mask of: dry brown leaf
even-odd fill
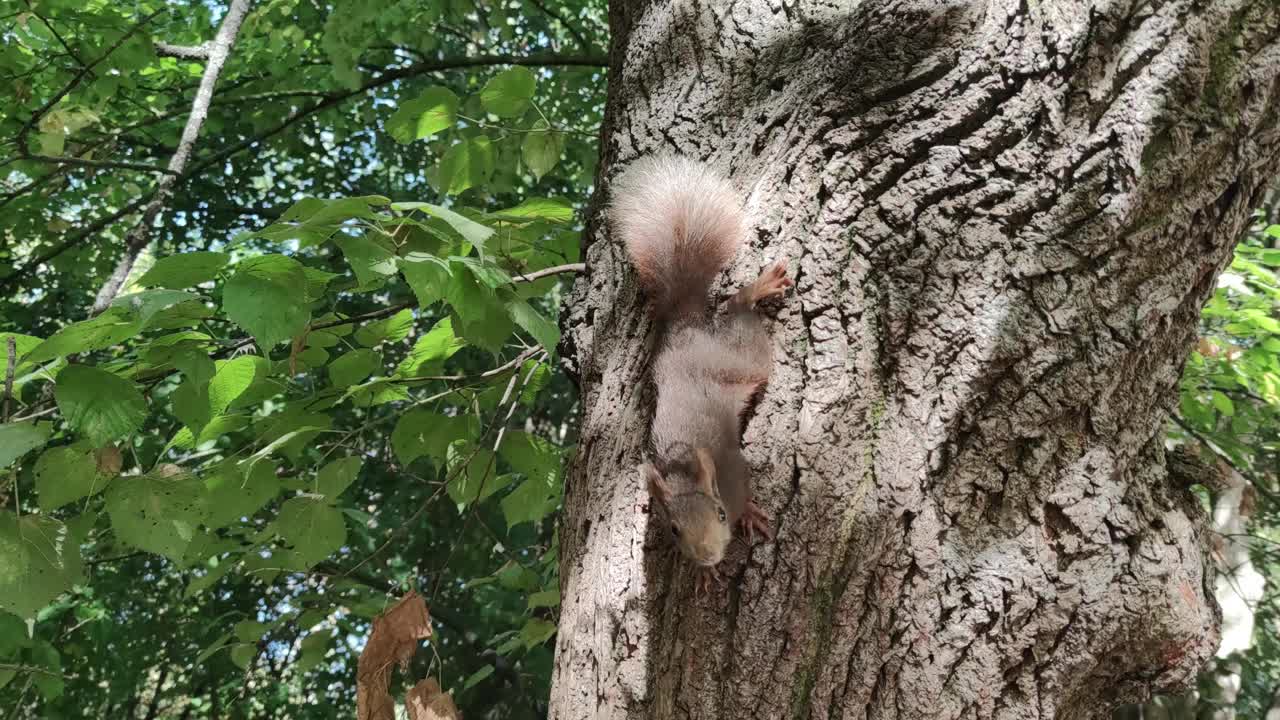
[[[122,455],[120,450],[116,447],[112,445],[98,449],[95,454],[96,463],[99,473],[107,475],[117,475],[120,471],[122,467]]]
[[[434,678],[427,678],[418,683],[406,693],[405,703],[409,720],[461,720],[461,716],[449,693],[444,693]]]
[[[357,720],[394,720],[394,701],[388,692],[391,670],[396,663],[405,668],[416,650],[420,640],[431,636],[430,619],[424,600],[414,591],[410,591],[397,603],[374,619],[369,639],[358,661],[357,678]]]

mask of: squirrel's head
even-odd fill
[[[660,508],[666,531],[683,553],[697,564],[710,567],[718,564],[723,557],[731,539],[731,530],[726,511],[718,491],[714,461],[709,451],[699,447],[688,461],[670,464],[665,475],[650,463],[642,466],[650,495]]]

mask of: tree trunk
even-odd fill
[[[569,474],[561,539],[563,601],[550,715],[554,718],[1077,718],[1184,685],[1217,647],[1219,618],[1202,511],[1188,491],[1168,481],[1161,438],[1200,312],[1276,161],[1280,8],[1260,0],[1113,2],[739,0],[732,4],[618,0],[611,5],[612,61],[598,195],[588,228],[588,273],[576,286],[565,322],[583,403],[580,451]],[[743,437],[759,498],[777,528],[776,541],[732,551],[721,568],[729,583],[710,599],[694,599],[690,569],[666,555],[666,539],[649,527],[648,501],[638,472],[654,395],[645,375],[657,335],[623,250],[607,233],[608,180],[630,159],[663,148],[710,160],[739,186],[756,233],[718,289],[736,288],[773,257],[789,258],[797,286],[775,319],[775,374]]]

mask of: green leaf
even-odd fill
[[[307,281],[306,301],[309,303],[314,302],[322,298],[327,290],[327,286],[332,279],[339,276],[337,273],[332,273],[309,267],[304,266],[304,271]]]
[[[298,659],[293,670],[298,673],[306,673],[321,663],[332,645],[333,636],[326,632],[312,633],[302,640]]]
[[[201,651],[195,658],[194,663],[197,666],[201,665],[214,654],[226,646],[227,642],[233,636],[229,633],[226,633],[215,640],[208,646]]]
[[[22,360],[29,362],[39,363],[69,355],[107,348],[133,336],[142,329],[142,324],[128,309],[112,307],[96,317],[63,327],[30,351]]]
[[[278,495],[281,489],[275,468],[271,463],[261,462],[245,465],[229,462],[225,462],[203,481],[206,494],[206,526],[212,529],[228,526],[240,521],[241,517],[250,517]]]
[[[199,301],[199,296],[179,290],[162,289],[158,290],[147,290],[119,297],[112,301],[111,306],[129,312],[144,329],[157,314],[172,307],[188,302]]]
[[[537,80],[531,70],[523,66],[514,66],[490,79],[481,91],[481,101],[486,111],[502,118],[511,118],[521,116],[530,106]]]
[[[8,339],[13,338],[15,346],[15,371],[24,364],[17,361],[42,343],[42,339],[32,336],[9,332],[0,332],[0,374],[4,373],[9,364],[8,347]]]
[[[395,250],[384,240],[368,234],[354,237],[348,236],[334,237],[334,242],[342,251],[355,274],[359,283],[358,290],[368,290],[379,286],[385,278],[396,275],[397,271]]]
[[[556,488],[544,478],[536,478],[530,477],[524,481],[502,500],[500,504],[508,529],[525,522],[538,522],[554,511],[558,503]]]
[[[404,378],[433,374],[438,374],[443,367],[444,362],[466,345],[465,340],[456,336],[453,329],[451,318],[446,317],[438,321],[431,329],[417,340],[414,346],[396,368],[395,375]]]
[[[69,365],[58,374],[54,391],[55,400],[63,416],[71,427],[84,436],[95,446],[101,446],[130,434],[139,429],[146,419],[147,405],[134,383],[111,373],[84,365]]]
[[[463,691],[470,689],[480,682],[489,677],[494,673],[494,666],[491,664],[487,664],[479,670],[473,673],[463,682]]]
[[[495,231],[452,210],[436,205],[420,202],[393,203],[392,208],[403,211],[418,210],[444,221],[483,254],[484,244]]]
[[[220,271],[230,260],[230,256],[226,253],[203,251],[196,251],[160,258],[136,283],[142,286],[153,286],[178,289],[190,287],[215,279]]]
[[[1233,402],[1230,397],[1219,391],[1215,390],[1212,394],[1212,402],[1215,408],[1222,414],[1226,416],[1232,416],[1235,412],[1235,407]]]
[[[331,462],[318,472],[315,482],[315,493],[323,495],[330,501],[334,500],[348,487],[354,482],[362,466],[362,460],[358,457],[346,457]]]
[[[471,272],[455,272],[448,291],[447,299],[456,318],[453,328],[471,344],[494,353],[498,352],[511,334],[513,326],[504,306],[499,302],[493,289],[481,285]]]
[[[246,643],[240,643],[231,646],[230,653],[230,658],[235,665],[242,670],[247,670],[257,656],[258,650],[256,644]]]
[[[456,271],[458,265],[464,266],[483,285],[489,288],[496,288],[513,283],[511,277],[505,270],[490,262],[471,257],[452,256],[449,259]]]
[[[192,580],[187,586],[183,594],[183,599],[189,599],[201,593],[214,585],[231,570],[234,566],[232,562],[222,562],[217,566],[208,570],[202,575]]]
[[[105,488],[110,477],[100,474],[94,449],[83,444],[53,448],[42,454],[35,466],[35,484],[40,508],[46,512],[97,493]]]
[[[200,481],[186,475],[163,477],[156,475],[122,476],[113,481],[107,491],[105,502],[115,536],[125,544],[145,551],[163,555],[177,562],[182,559],[187,546],[195,535],[196,528],[205,516],[205,489]]]
[[[398,143],[407,144],[419,139],[427,138],[454,125],[459,104],[459,99],[451,90],[438,86],[432,86],[424,90],[418,97],[402,104],[387,120],[386,129]]]
[[[0,610],[11,612],[26,620],[34,619],[36,613],[82,579],[82,563],[78,546],[64,524],[46,516],[27,515],[20,518],[8,511],[0,511]]]
[[[62,666],[62,657],[58,650],[47,641],[39,640],[33,646],[29,654],[33,664],[51,671],[51,673],[32,673],[31,679],[45,701],[52,701],[62,696],[65,686],[65,682],[60,673]]]
[[[331,385],[336,388],[344,388],[354,385],[368,377],[381,368],[381,355],[372,349],[362,348],[347,353],[339,357],[328,366],[328,372]]]
[[[516,324],[531,335],[550,354],[554,354],[560,339],[559,329],[557,324],[543,316],[535,310],[524,300],[512,297],[507,299],[506,308],[509,315]]]
[[[513,475],[498,475],[494,454],[486,449],[470,449],[465,442],[457,442],[448,447],[448,467],[452,478],[447,485],[447,491],[451,499],[460,507],[484,500],[511,483],[514,479]]]
[[[402,465],[408,465],[420,457],[427,456],[439,466],[447,460],[449,447],[453,442],[476,436],[479,431],[479,424],[473,416],[447,416],[423,409],[415,409],[401,416],[391,436],[392,448]]]
[[[36,421],[25,421],[0,424],[0,468],[7,468],[16,460],[30,451],[45,444],[53,426],[50,422],[37,425]]]
[[[455,144],[446,151],[439,165],[439,191],[449,194],[458,194],[472,187],[482,186],[488,182],[495,169],[495,159],[491,141],[486,137],[475,137]]]
[[[251,620],[245,620],[236,623],[233,627],[234,636],[238,639],[247,642],[257,643],[267,632],[269,628],[265,623]]]
[[[399,260],[398,265],[405,277],[406,281],[415,294],[420,308],[426,308],[437,301],[445,298],[452,278],[452,272],[447,261],[440,258],[422,253],[413,253]]]
[[[404,309],[391,316],[362,326],[355,333],[354,337],[357,342],[367,347],[372,347],[385,342],[395,343],[406,338],[412,330],[414,320],[412,310]]]
[[[555,589],[551,589],[538,592],[530,595],[527,601],[527,609],[532,610],[544,607],[557,607],[560,603],[560,595],[559,591]]]
[[[556,223],[567,223],[573,220],[574,211],[571,205],[566,201],[558,199],[538,198],[529,198],[515,207],[499,211],[491,216],[497,219],[522,221],[541,220]]]
[[[555,635],[557,628],[556,624],[539,618],[533,618],[528,620],[520,632],[519,636],[526,649],[531,649],[547,641]]]
[[[546,122],[540,120],[535,125],[533,131],[526,133],[521,148],[522,160],[538,180],[551,171],[558,163],[566,142],[562,133],[548,127]]]
[[[276,533],[298,556],[299,560],[309,567],[321,562],[342,547],[346,540],[346,527],[340,511],[323,501],[305,497],[298,497],[285,501],[273,526]]]
[[[247,259],[239,264],[234,275],[227,281],[223,295],[223,305],[228,318],[254,337],[264,349],[268,349],[301,333],[306,327],[309,317],[305,296],[308,283],[302,265],[295,260],[281,255],[265,255]]]

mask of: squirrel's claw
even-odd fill
[[[793,286],[793,281],[786,276],[787,262],[785,258],[780,258],[764,269],[754,284],[752,296],[753,302],[783,295],[789,287]]]
[[[718,587],[722,584],[722,579],[715,566],[698,566],[695,570],[695,594],[699,597],[709,596],[713,584]]]
[[[774,536],[769,524],[768,516],[764,513],[754,501],[749,501],[746,506],[739,522],[748,539],[748,544],[754,544],[754,533],[758,530],[765,539],[772,540]]]

